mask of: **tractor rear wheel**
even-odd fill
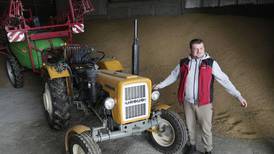
[[[170,111],[166,110],[162,110],[161,119],[158,126],[150,132],[146,132],[148,133],[148,139],[151,145],[157,150],[162,153],[168,154],[179,153],[181,152],[185,145],[187,140],[187,132],[186,127],[183,121],[177,113]]]
[[[6,70],[8,77],[10,81],[13,86],[13,87],[18,88],[19,88],[23,87],[24,83],[24,81],[21,67],[17,60],[14,56],[10,55],[9,55],[6,60]]]
[[[64,78],[56,78],[58,79],[47,80],[44,85],[43,99],[44,107],[49,126],[54,129],[59,130],[66,128],[68,126],[70,118],[69,107],[70,109],[69,98],[67,94],[66,79]]]
[[[69,154],[100,154],[102,153],[100,148],[96,142],[91,137],[89,132],[85,132],[80,134],[75,134],[71,135],[68,139],[68,142]]]

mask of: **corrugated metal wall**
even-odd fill
[[[234,5],[239,5],[252,4],[256,5],[263,4],[267,4],[274,3],[274,0],[185,0],[185,8],[195,8],[212,7],[218,7]]]
[[[254,4],[253,6],[264,4],[274,4],[274,0],[92,0],[96,7],[96,11],[95,15],[100,16],[111,18],[120,18],[137,16],[148,15],[156,16],[159,15],[181,15],[184,11],[189,9],[204,8],[211,8],[231,6],[242,6],[248,4]]]
[[[240,5],[251,4],[257,5],[264,4],[274,4],[274,0],[90,0],[95,4],[96,10],[94,14],[96,17],[119,18],[148,15],[156,16],[159,15],[181,15],[185,10],[199,8],[218,7],[233,6],[237,5],[242,6]],[[45,19],[45,20],[50,16],[54,16],[58,12],[63,12],[59,10],[65,10],[65,3],[67,3],[67,0],[23,0],[23,5],[24,3],[25,8],[32,8],[35,15],[39,16],[42,20]],[[9,0],[0,0],[0,17],[5,9],[7,7]]]
[[[57,13],[56,12],[55,0],[22,0],[23,5],[25,9],[31,8],[33,13],[35,16],[39,16],[40,20],[47,20],[49,16],[53,16]],[[3,14],[8,6],[9,2],[9,0],[0,0],[0,16],[1,18]]]

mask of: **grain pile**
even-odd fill
[[[274,101],[273,97],[274,91],[273,77],[274,73],[274,64],[273,60],[274,48],[273,38],[274,30],[274,22],[269,19],[233,16],[201,14],[186,14],[186,15],[175,17],[144,17],[139,19],[140,41],[141,46],[140,63],[141,75],[150,77],[155,84],[164,79],[176,65],[181,57],[187,56],[189,52],[188,43],[192,38],[203,38],[206,44],[206,48],[210,55],[216,59],[222,68],[229,76],[232,81],[241,92],[248,102],[248,108],[244,110],[239,105],[236,99],[231,96],[216,82],[215,85],[214,118],[214,130],[217,134],[231,137],[246,138],[274,137]],[[80,35],[76,36],[76,41],[89,44],[105,51],[108,56],[113,56],[120,60],[126,68],[126,72],[130,72],[131,62],[131,48],[133,32],[133,25],[132,20],[128,19],[104,20],[97,19],[86,23],[86,32]],[[177,105],[176,94],[178,83],[161,90],[161,101],[173,105],[173,109],[180,113],[183,117],[182,107]]]

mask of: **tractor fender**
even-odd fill
[[[58,72],[55,68],[54,66],[45,66],[46,69],[49,75],[50,79],[61,78],[65,77],[69,77],[70,75],[69,71],[66,69],[61,72]]]
[[[98,62],[98,65],[100,69],[103,69],[115,71],[123,71],[124,69],[121,63],[119,63],[121,62],[115,59],[108,59],[106,60],[102,60]]]
[[[171,106],[168,105],[164,103],[159,103],[161,102],[157,103],[154,107],[155,110],[166,110],[170,108]]]
[[[67,131],[65,137],[65,149],[67,153],[69,151],[68,146],[68,140],[70,135],[75,134],[80,134],[87,131],[91,131],[90,127],[83,125],[78,125],[74,126]]]

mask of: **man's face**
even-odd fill
[[[191,56],[194,58],[200,58],[204,56],[205,52],[205,48],[203,43],[198,43],[200,44],[192,44],[191,52]]]

